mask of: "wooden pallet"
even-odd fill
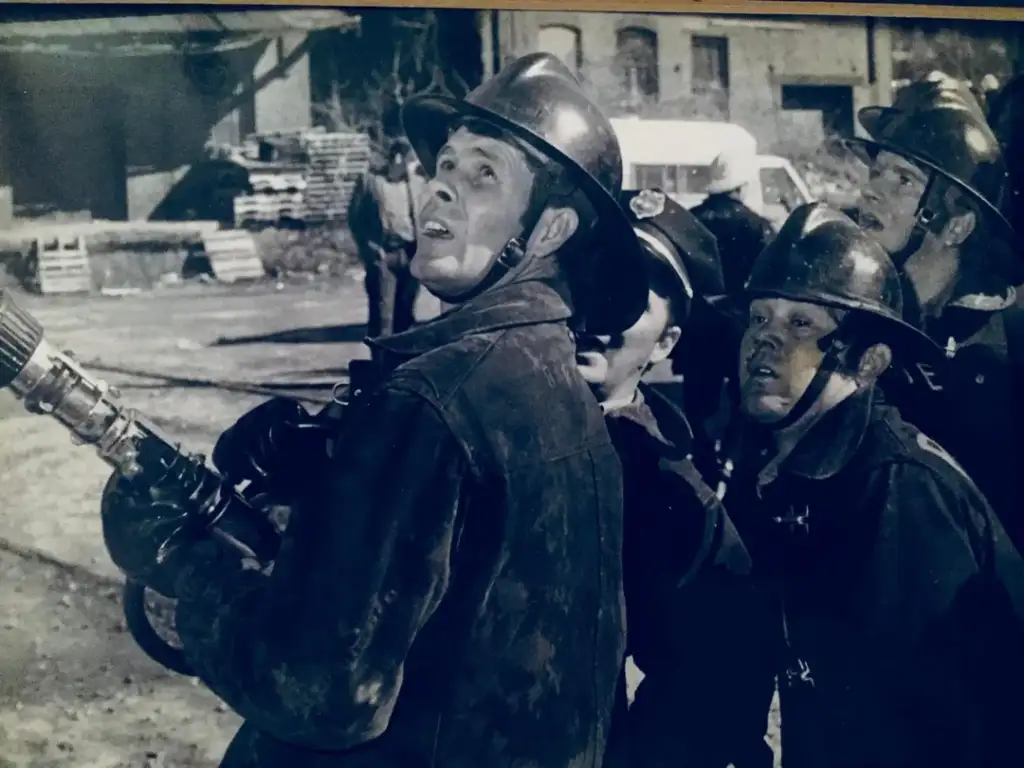
[[[244,280],[254,280],[264,277],[265,271],[252,234],[243,230],[222,230],[203,235],[202,247],[209,261],[214,276],[219,282],[232,283]]]
[[[46,295],[84,293],[91,292],[93,285],[92,275],[85,241],[82,236],[71,237],[59,236],[48,238],[37,238],[32,241],[30,259],[34,266],[34,279],[41,294]]]

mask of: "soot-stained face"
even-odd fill
[[[427,186],[419,205],[417,251],[411,266],[412,273],[429,290],[452,296],[472,290],[487,274],[504,246],[513,238],[522,236],[522,221],[529,205],[536,173],[523,150],[498,136],[475,133],[468,127],[459,127],[438,154],[435,176]]]
[[[838,326],[837,313],[823,306],[779,298],[760,298],[751,302],[748,323],[741,343],[739,377],[742,411],[751,419],[766,423],[774,422],[786,416],[808,388],[824,356],[820,341]]]

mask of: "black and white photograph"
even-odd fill
[[[459,7],[5,3],[0,8],[0,768],[1010,768],[1024,759],[1024,407],[1024,122],[1024,11],[884,6],[823,11],[799,2],[655,12],[624,0],[617,11]]]

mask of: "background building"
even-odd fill
[[[487,70],[530,50],[545,50],[559,55],[591,85],[605,107],[614,112],[659,117],[697,118],[735,121],[752,132],[766,149],[784,151],[787,144],[805,144],[830,133],[855,131],[855,111],[865,105],[891,103],[892,33],[885,21],[859,18],[763,17],[730,17],[611,13],[499,11],[483,20],[484,33],[493,40],[484,62]]]

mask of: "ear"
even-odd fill
[[[679,326],[671,325],[664,330],[649,358],[649,365],[655,365],[661,363],[669,356],[678,343],[681,337],[682,330]]]
[[[972,211],[965,211],[951,218],[946,230],[945,242],[950,246],[958,247],[962,245],[973,232],[976,226],[976,214]]]
[[[875,344],[869,348],[862,354],[859,362],[856,376],[859,382],[866,384],[874,383],[890,366],[892,362],[892,350],[887,344]]]
[[[567,207],[553,208],[548,207],[544,210],[527,244],[527,253],[531,253],[541,257],[549,256],[557,251],[568,242],[578,229],[580,222],[578,213],[572,208]]]

